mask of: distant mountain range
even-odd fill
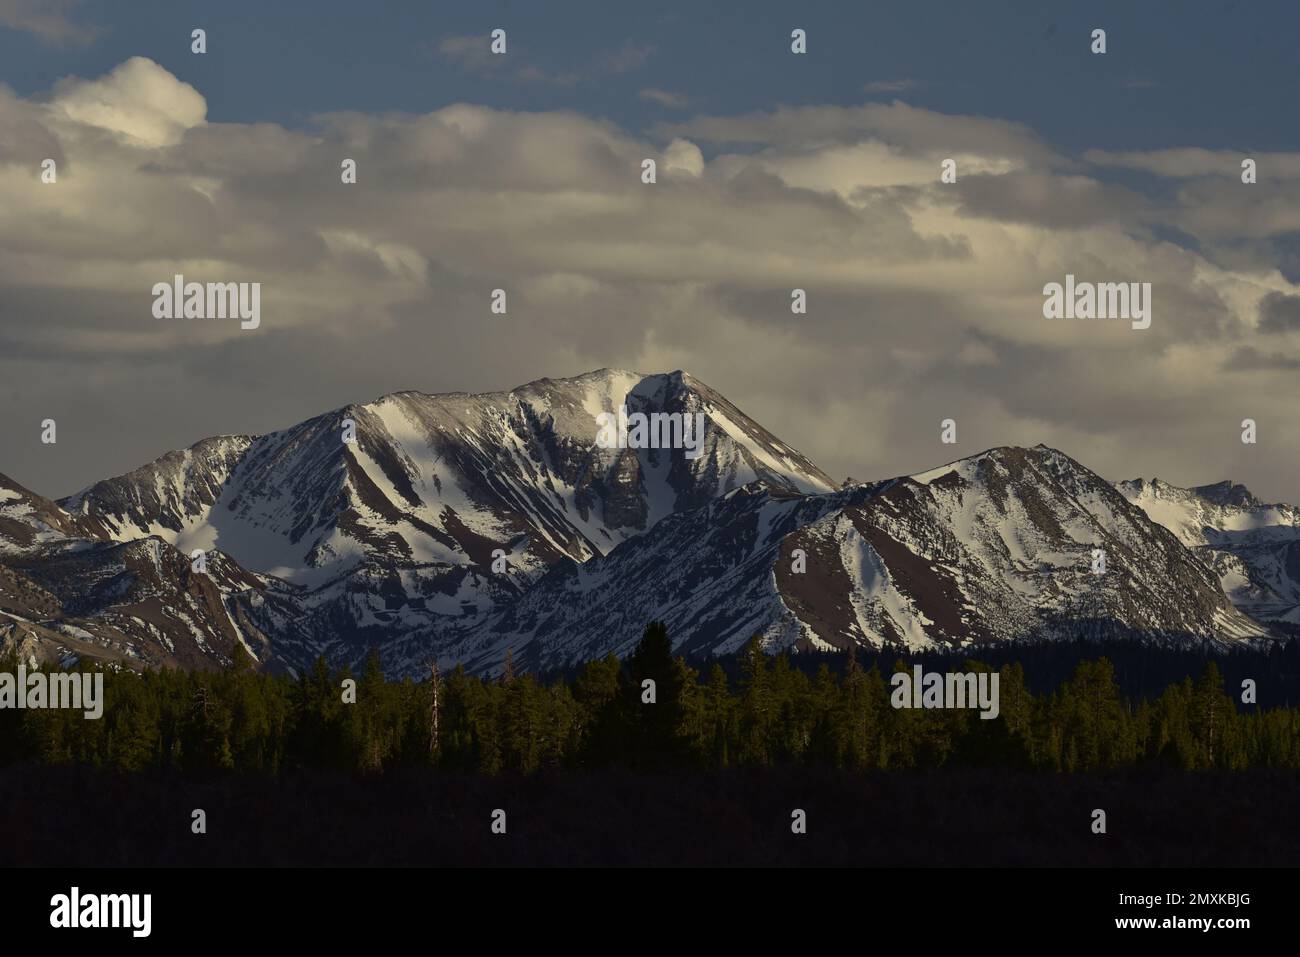
[[[128,666],[221,667],[243,646],[265,669],[298,671],[319,656],[355,664],[377,646],[389,675],[422,674],[431,658],[487,674],[500,667],[508,648],[521,666],[549,670],[632,647],[650,619],[665,619],[678,649],[699,655],[731,652],[758,633],[771,649],[845,648],[851,643],[907,649],[1108,634],[1161,643],[1265,641],[1300,623],[1300,508],[1262,503],[1233,482],[1187,489],[1140,479],[1111,484],[1051,447],[997,448],[915,475],[841,486],[711,388],[683,371],[648,376],[608,369],[485,395],[400,393],[331,412],[269,435],[213,437],[55,502],[0,476],[0,648],[37,660],[99,659]],[[630,413],[705,414],[703,454],[692,458],[679,449],[599,447],[597,417],[624,405]],[[1097,550],[1106,555],[1103,575],[1094,568]]]

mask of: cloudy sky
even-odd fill
[[[1294,5],[1257,3],[970,4],[590,3],[203,3],[0,0],[0,471],[47,495],[62,495],[212,434],[264,432],[391,391],[489,391],[608,366],[648,372],[688,369],[835,476],[865,479],[914,472],[993,445],[1049,443],[1111,479],[1154,475],[1184,485],[1236,478],[1267,499],[1300,501],[1300,126],[1294,122],[1300,16]],[[151,287],[179,272],[194,280],[262,282],[262,326],[153,318]],[[1042,287],[1070,272],[1081,280],[1152,283],[1153,324],[1044,320]],[[958,446],[940,445],[940,420],[957,419]],[[492,288],[509,292],[508,316],[490,313]],[[791,315],[790,289],[807,290],[808,315]],[[807,30],[808,54],[790,53],[790,30]],[[507,55],[488,52],[493,28],[507,30]],[[58,444],[40,444],[42,419],[58,421]],[[1245,417],[1258,421],[1258,445],[1239,441]],[[342,159],[356,159],[358,183],[340,183]],[[1095,27],[1107,30],[1107,54],[1089,52]],[[208,53],[191,53],[193,28],[207,30]],[[1257,161],[1258,183],[1241,183],[1241,160]],[[640,182],[645,157],[658,161],[658,183]],[[40,182],[45,158],[56,160],[58,183]],[[957,183],[939,181],[947,158],[956,160]]]

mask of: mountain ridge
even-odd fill
[[[185,565],[207,555],[224,578],[203,613],[230,624],[192,629],[218,667],[240,646],[266,667],[300,670],[319,653],[352,664],[377,646],[393,674],[418,674],[430,657],[490,672],[510,648],[522,665],[547,669],[626,648],[651,617],[669,621],[678,651],[723,655],[758,633],[771,648],[842,648],[854,643],[915,649],[1072,634],[1090,620],[1150,636],[1226,641],[1265,639],[1270,628],[1242,610],[1290,601],[1290,592],[1265,595],[1259,568],[1249,595],[1218,566],[1251,567],[1247,547],[1208,549],[1190,528],[1206,509],[1222,518],[1263,507],[1244,487],[1228,481],[1175,494],[1160,480],[1110,483],[1049,445],[994,447],[921,472],[874,482],[839,483],[684,369],[654,375],[604,368],[566,379],[540,378],[500,393],[392,391],[368,403],[346,405],[265,435],[215,435],[56,501],[0,484],[0,549],[10,541],[11,591],[48,592],[40,607],[66,615],[81,610],[68,592],[49,592],[58,553],[78,550],[150,591],[162,610],[194,591]],[[672,449],[598,447],[596,417],[622,406],[633,412],[704,415],[705,429],[698,459]],[[145,664],[179,658],[177,637],[143,618],[126,637],[86,626],[89,644],[142,641]],[[114,558],[112,548],[150,540],[175,558],[154,561],[159,573]],[[51,643],[59,632],[29,618],[29,634]],[[1097,577],[1091,570],[1097,548],[1107,553],[1110,570]]]
[[[1116,487],[1157,522],[1172,530],[1187,547],[1198,553],[1219,577],[1223,590],[1242,608],[1261,620],[1300,624],[1300,508],[1284,503],[1264,503],[1241,484],[1229,480],[1204,486],[1180,487],[1158,479],[1116,482]]]

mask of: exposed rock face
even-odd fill
[[[1246,487],[1230,481],[1186,489],[1158,480],[1134,479],[1116,484],[1119,491],[1156,521],[1168,528],[1216,572],[1223,589],[1235,604],[1258,619],[1300,625],[1300,508],[1286,504],[1265,504],[1255,497]]]
[[[491,672],[510,649],[523,667],[552,668],[631,648],[650,619],[664,619],[680,651],[725,654],[759,633],[771,648],[843,648],[852,643],[918,648],[1089,634],[1121,634],[1155,642],[1240,641],[1270,635],[1258,618],[1296,619],[1300,598],[1300,511],[1263,504],[1233,482],[1187,490],[1139,480],[1114,486],[1055,449],[997,448],[920,474],[871,483],[837,483],[710,388],[682,371],[657,376],[604,370],[567,380],[542,379],[509,392],[476,395],[403,392],[340,409],[270,435],[215,437],[55,503],[0,477],[0,642],[51,661],[84,655],[139,665],[224,666],[242,646],[267,668],[303,669],[319,654],[354,665],[378,645],[389,674],[421,674],[429,658]],[[601,447],[598,417],[622,408],[629,414],[704,415],[699,449]]]
[[[834,482],[707,386],[683,372],[648,376],[609,369],[566,380],[544,379],[505,393],[425,395],[408,391],[320,416],[275,434],[211,438],[117,478],[102,481],[52,507],[62,521],[93,526],[94,537],[126,543],[152,534],[183,552],[219,550],[300,607],[295,635],[275,641],[274,657],[295,668],[326,648],[346,659],[414,632],[436,633],[484,618],[517,597],[556,563],[602,555],[666,517],[753,482],[801,494],[829,491]],[[705,413],[707,424],[700,456],[689,458],[683,448],[599,448],[597,416],[622,407],[630,413]],[[494,571],[494,558],[504,552],[506,572]],[[355,432],[355,442],[343,442],[345,425]]]
[[[489,671],[511,647],[516,658],[544,668],[566,666],[612,650],[622,654],[634,645],[646,620],[663,618],[680,649],[720,653],[733,651],[753,634],[763,634],[770,647],[845,647],[850,643],[918,648],[1029,638],[1130,633],[1158,642],[1227,641],[1264,637],[1267,629],[1232,607],[1208,566],[1103,479],[1055,449],[998,448],[925,473],[826,494],[797,496],[750,488],[661,522],[640,539],[602,557],[557,568],[493,620],[470,631],[448,654]],[[1105,553],[1106,573],[1093,574],[1095,549]],[[800,550],[807,570],[794,571]]]

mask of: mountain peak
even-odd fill
[[[1225,480],[1220,482],[1191,488],[1189,491],[1203,499],[1214,504],[1229,506],[1254,507],[1264,504],[1252,494],[1247,487],[1230,480]]]
[[[710,388],[685,370],[677,369],[669,372],[647,373],[615,367],[603,367],[568,377],[543,377],[529,381],[508,390],[494,390],[473,392],[457,391],[428,392],[417,389],[402,389],[386,393],[367,403],[353,403],[335,410],[330,415],[352,414],[361,408],[370,408],[391,400],[501,399],[506,397],[529,398],[560,392],[585,391],[593,388],[610,395],[622,390],[624,395],[635,395],[651,398],[684,389],[712,392]]]
[[[19,496],[28,497],[34,494],[28,489],[4,473],[0,473],[0,497],[4,497],[3,494],[5,491],[15,493],[6,497],[11,498]]]
[[[70,596],[128,570],[140,586],[128,595],[132,608],[150,594],[185,611],[178,621],[218,621],[193,649],[169,632],[179,652],[143,646],[144,660],[198,661],[204,646],[218,659],[237,641],[258,649],[258,660],[305,668],[323,651],[353,663],[372,645],[383,644],[387,669],[399,674],[422,666],[430,652],[480,668],[495,667],[507,645],[530,666],[557,666],[631,647],[642,621],[662,616],[687,650],[727,653],[760,632],[773,648],[903,643],[912,648],[1058,634],[1099,617],[1152,636],[1253,637],[1260,628],[1234,613],[1209,567],[1181,549],[1207,541],[1201,518],[1233,522],[1254,496],[1233,481],[1179,490],[1156,479],[1112,484],[1046,443],[996,446],[912,476],[840,486],[713,388],[680,369],[648,374],[606,366],[568,378],[541,378],[510,390],[485,393],[396,391],[371,402],[350,404],[267,435],[210,437],[56,504],[0,476],[0,552],[20,555],[53,586],[84,558]],[[611,446],[598,438],[601,417],[624,406],[630,415],[704,417],[698,443]],[[197,549],[213,557],[217,589],[192,608],[190,557]],[[1113,562],[1116,579],[1097,590],[1090,558],[1100,544]],[[1279,523],[1300,528],[1300,513],[1280,511],[1251,541],[1282,540]],[[342,417],[355,418],[355,442],[340,435]]]
[[[835,486],[819,469],[713,390],[679,370],[651,375],[604,367],[572,378],[542,378],[508,391],[484,393],[395,391],[371,402],[353,403],[255,439],[209,439],[116,478],[97,483],[62,505],[102,523],[109,537],[122,542],[154,535],[183,551],[220,549],[249,572],[275,577],[310,592],[317,640],[366,640],[446,627],[460,627],[510,601],[553,567],[581,563],[646,533],[660,521],[752,485],[795,498],[830,492]],[[669,443],[608,448],[600,441],[602,417],[625,406],[629,414],[701,415],[705,425],[689,440],[683,427]],[[338,428],[344,418],[354,419],[352,438]]]
[[[941,466],[908,476],[912,480],[922,484],[929,484],[933,481],[954,472],[960,473],[964,477],[978,469],[982,463],[990,461],[1003,465],[1016,465],[1029,461],[1045,464],[1050,463],[1068,466],[1086,472],[1084,467],[1061,451],[1041,443],[1032,447],[1010,446],[996,446],[949,462]]]
[[[1253,495],[1247,487],[1230,479],[1205,485],[1188,487],[1178,486],[1155,477],[1148,480],[1139,477],[1115,483],[1119,489],[1127,494],[1139,496],[1148,491],[1157,498],[1183,499],[1194,498],[1211,505],[1230,507],[1255,508],[1261,507],[1265,504]]]
[[[528,390],[541,385],[587,385],[593,383],[610,383],[634,379],[643,379],[655,377],[638,371],[607,367],[603,367],[570,377],[542,377],[519,386],[510,391],[515,392]]]

